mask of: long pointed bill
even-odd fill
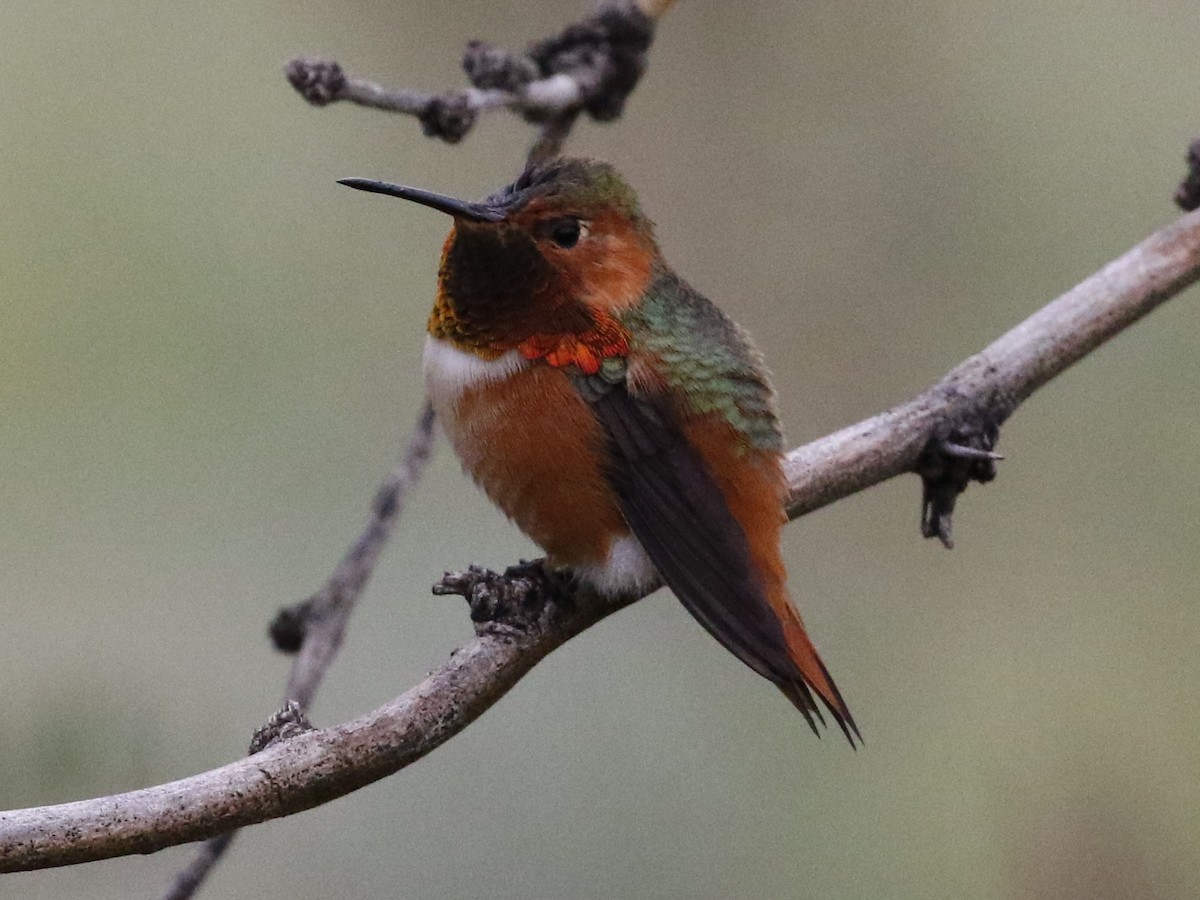
[[[477,222],[499,222],[505,218],[504,213],[494,208],[478,203],[461,200],[417,188],[373,180],[357,178],[338,179],[338,183],[360,190],[392,196],[411,201],[443,212],[455,217]]]

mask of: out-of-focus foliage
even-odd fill
[[[351,538],[420,405],[419,350],[443,229],[441,216],[337,188],[336,177],[369,175],[479,196],[513,176],[531,133],[496,117],[454,149],[422,139],[414,122],[345,106],[308,109],[280,75],[289,56],[320,51],[386,81],[434,88],[460,82],[456,55],[471,36],[520,46],[577,16],[578,3],[46,2],[0,3],[0,723],[0,805],[30,805],[101,794],[183,776],[233,758],[278,704],[286,662],[268,650],[263,626],[275,608],[314,589]],[[720,649],[664,594],[637,605],[558,652],[464,735],[402,775],[328,807],[246,833],[204,897],[781,898],[1179,898],[1200,893],[1200,667],[1199,311],[1187,295],[1057,381],[1008,424],[1000,481],[964,497],[952,554],[918,538],[916,479],[893,482],[790,526],[785,539],[796,597],[868,740],[862,752],[812,737],[787,702]],[[618,124],[581,126],[570,149],[611,159],[639,186],[672,263],[756,334],[776,374],[791,440],[806,440],[901,400],[1175,214],[1169,203],[1186,142],[1200,127],[1194,4],[679,2],[663,24],[647,77]],[[465,610],[427,590],[442,569],[528,557],[533,549],[476,494],[443,447],[371,588],[312,718],[327,725],[403,690],[469,634]],[[190,849],[0,881],[0,898],[153,897]]]

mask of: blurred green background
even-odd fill
[[[280,73],[289,56],[322,53],[389,83],[436,88],[460,84],[458,53],[471,36],[519,47],[578,16],[573,2],[59,2],[0,2],[0,622],[0,807],[41,804],[120,791],[184,776],[232,760],[277,706],[288,661],[269,650],[263,627],[275,609],[317,588],[363,521],[370,496],[397,454],[420,404],[419,351],[445,220],[415,207],[373,200],[333,184],[341,175],[380,177],[478,197],[514,175],[531,132],[508,118],[489,118],[458,148],[423,139],[414,121],[342,105],[312,110],[293,94]],[[785,539],[795,595],[869,742],[853,754],[835,734],[817,742],[785,700],[713,643],[665,593],[636,605],[558,651],[477,724],[414,768],[332,805],[246,832],[203,897],[588,898],[1176,898],[1200,896],[1200,483],[1196,296],[1177,300],[1039,393],[1004,430],[1000,481],[965,495],[952,554],[917,536],[919,483],[900,479],[792,524]],[[1194,3],[680,3],[663,22],[648,74],[620,123],[580,126],[569,148],[613,160],[639,189],[672,264],[755,333],[776,375],[790,440],[806,441],[904,399],[1176,214],[1169,200],[1187,141],[1200,130]],[[370,588],[312,717],[321,725],[346,719],[406,689],[470,634],[464,607],[427,589],[443,570],[475,562],[502,566],[534,551],[470,486],[443,445]],[[0,880],[2,898],[155,897],[192,848]]]

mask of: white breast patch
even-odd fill
[[[517,350],[512,350],[495,359],[488,360],[469,352],[461,350],[444,340],[428,336],[424,347],[423,366],[426,386],[435,409],[442,410],[453,408],[462,393],[468,388],[506,379],[530,364]]]

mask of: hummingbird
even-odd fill
[[[786,489],[782,466],[783,441],[772,387],[763,360],[744,331],[672,270],[663,257],[635,193],[611,165],[595,160],[563,157],[527,167],[516,181],[476,203],[412,187],[358,178],[340,180],[346,186],[408,200],[450,215],[454,223],[444,243],[422,362],[428,397],[464,469],[501,510],[545,552],[551,569],[563,569],[602,596],[623,596],[665,583],[701,625],[748,667],[778,686],[818,735],[818,697],[852,745],[862,736],[789,597],[780,547]]]

